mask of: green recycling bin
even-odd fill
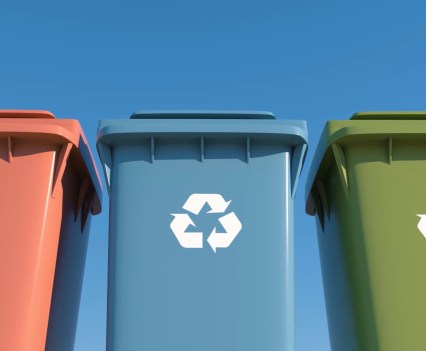
[[[317,230],[332,351],[359,351],[379,350],[388,351],[426,351],[426,140],[426,112],[370,112],[356,114],[348,121],[331,121],[327,123],[317,148],[307,182],[306,213],[316,216]]]

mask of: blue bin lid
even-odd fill
[[[136,112],[128,119],[111,119],[99,121],[97,139],[98,143],[111,144],[123,142],[132,138],[138,138],[142,135],[149,136],[161,136],[177,134],[182,135],[204,136],[217,134],[240,135],[256,137],[263,137],[269,140],[278,140],[283,141],[283,135],[287,144],[292,146],[307,143],[307,130],[305,121],[295,120],[278,120],[271,112],[233,111],[148,111],[144,112]]]
[[[198,111],[194,110],[184,110],[180,111],[137,111],[133,113],[130,119],[277,119],[271,112],[257,111],[206,111],[202,110]]]
[[[109,192],[110,172],[112,165],[111,147],[133,140],[136,141],[148,137],[174,138],[217,137],[255,138],[257,140],[282,143],[293,148],[292,165],[291,170],[294,190],[297,184],[307,149],[307,129],[305,121],[297,120],[278,120],[271,112],[247,111],[142,111],[133,113],[130,119],[111,119],[99,121],[97,137],[97,147],[102,164]]]

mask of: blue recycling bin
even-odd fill
[[[292,351],[294,346],[293,211],[294,198],[307,147],[306,122],[278,120],[269,112],[184,112],[140,112],[133,114],[129,120],[104,120],[99,123],[97,147],[103,167],[110,199],[107,341],[107,350],[204,351]]]

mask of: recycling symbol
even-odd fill
[[[215,227],[206,240],[216,254],[217,248],[225,248],[229,247],[241,230],[243,226],[234,212],[226,214],[218,219],[225,232],[217,232]],[[203,248],[203,232],[188,232],[186,231],[190,226],[197,227],[188,213],[172,214],[173,219],[170,225],[171,229],[182,247],[194,249],[199,248]],[[182,208],[187,211],[197,216],[206,203],[210,206],[211,210],[206,213],[225,213],[231,201],[226,202],[222,195],[218,194],[198,194],[196,193],[189,196]]]
[[[419,214],[417,215],[420,219],[417,226],[423,236],[426,238],[426,215],[422,214]]]

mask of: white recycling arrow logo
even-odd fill
[[[229,247],[242,228],[242,224],[237,217],[234,212],[230,213],[218,219],[226,231],[225,233],[220,233],[216,232],[216,228],[215,227],[207,240],[215,253],[217,248],[225,248]]]
[[[417,226],[420,231],[425,238],[426,238],[426,215],[418,215],[416,216],[420,217],[420,221],[419,221]]]
[[[229,247],[241,230],[243,226],[234,212],[231,212],[217,219],[225,230],[224,233],[217,232],[215,227],[207,239],[207,241],[215,253],[218,248],[225,248]],[[171,223],[170,227],[181,246],[185,248],[203,248],[203,232],[186,232],[190,226],[196,227],[190,216],[184,212],[180,214],[171,214],[174,218]],[[207,213],[224,213],[232,201],[227,201],[219,194],[191,194],[183,206],[183,209],[193,214],[198,215],[206,203],[210,206],[211,210]]]
[[[225,212],[231,201],[226,202],[223,197],[219,194],[191,194],[183,206],[183,210],[184,209],[197,215],[198,215],[201,210],[205,204],[208,203],[212,210],[207,213],[221,213]]]
[[[190,226],[196,226],[191,219],[188,214],[172,214],[174,218],[170,226],[177,239],[182,247],[189,248],[203,248],[203,232],[196,232],[186,233],[185,230]]]

